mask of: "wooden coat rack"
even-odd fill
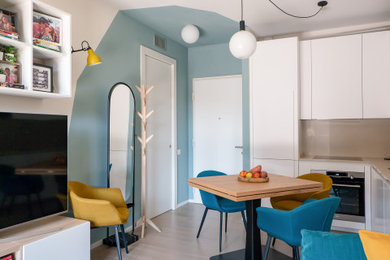
[[[148,224],[156,230],[156,231],[161,232],[157,225],[154,224],[150,219],[146,217],[146,170],[147,166],[146,147],[147,143],[153,138],[153,134],[147,137],[147,119],[152,115],[154,111],[152,109],[148,114],[147,110],[146,99],[147,95],[151,92],[154,87],[154,85],[147,89],[143,84],[141,87],[135,86],[140,93],[141,97],[141,112],[136,111],[137,115],[141,118],[141,136],[137,135],[135,136],[139,141],[141,145],[141,202],[142,214],[141,218],[137,222],[136,226],[142,225],[141,238],[144,238],[144,235],[146,224]]]

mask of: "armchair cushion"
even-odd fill
[[[368,260],[385,259],[386,259],[390,258],[390,235],[370,231],[366,230],[360,230],[359,233],[360,238],[362,242],[364,250],[366,254]]]
[[[361,241],[358,234],[338,234],[327,232],[312,231],[306,230],[301,230],[302,238],[301,260],[336,260],[366,260],[366,258]],[[375,258],[378,259],[385,259],[383,258]]]

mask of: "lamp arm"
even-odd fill
[[[74,50],[73,46],[71,52],[71,53],[83,51],[86,51],[92,48],[90,47],[89,43],[85,40],[83,41],[82,41],[81,45],[81,49]],[[86,43],[87,45],[87,47],[84,47],[83,44]]]

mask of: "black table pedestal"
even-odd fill
[[[257,215],[256,208],[261,206],[261,199],[255,199],[257,200],[246,201],[247,226],[246,239],[246,244],[245,249],[239,250],[218,255],[210,257],[210,260],[262,260],[262,249],[261,244],[260,231],[257,225]],[[291,260],[291,258],[271,248],[268,256],[268,260]]]

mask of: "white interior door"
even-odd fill
[[[195,178],[201,171],[208,170],[217,170],[229,174],[238,174],[242,169],[242,75],[236,75],[232,76],[194,79],[193,84],[193,166],[194,170],[193,175]],[[194,201],[201,202],[198,189],[194,189]]]
[[[176,61],[159,53],[141,46],[141,83],[148,88],[154,85],[154,89],[147,95],[147,108],[148,112],[152,110],[155,112],[147,119],[147,136],[153,135],[153,137],[147,145],[147,151],[146,202],[146,217],[152,218],[165,212],[175,207],[176,201],[176,150],[175,93],[176,75],[175,77],[176,65]]]

